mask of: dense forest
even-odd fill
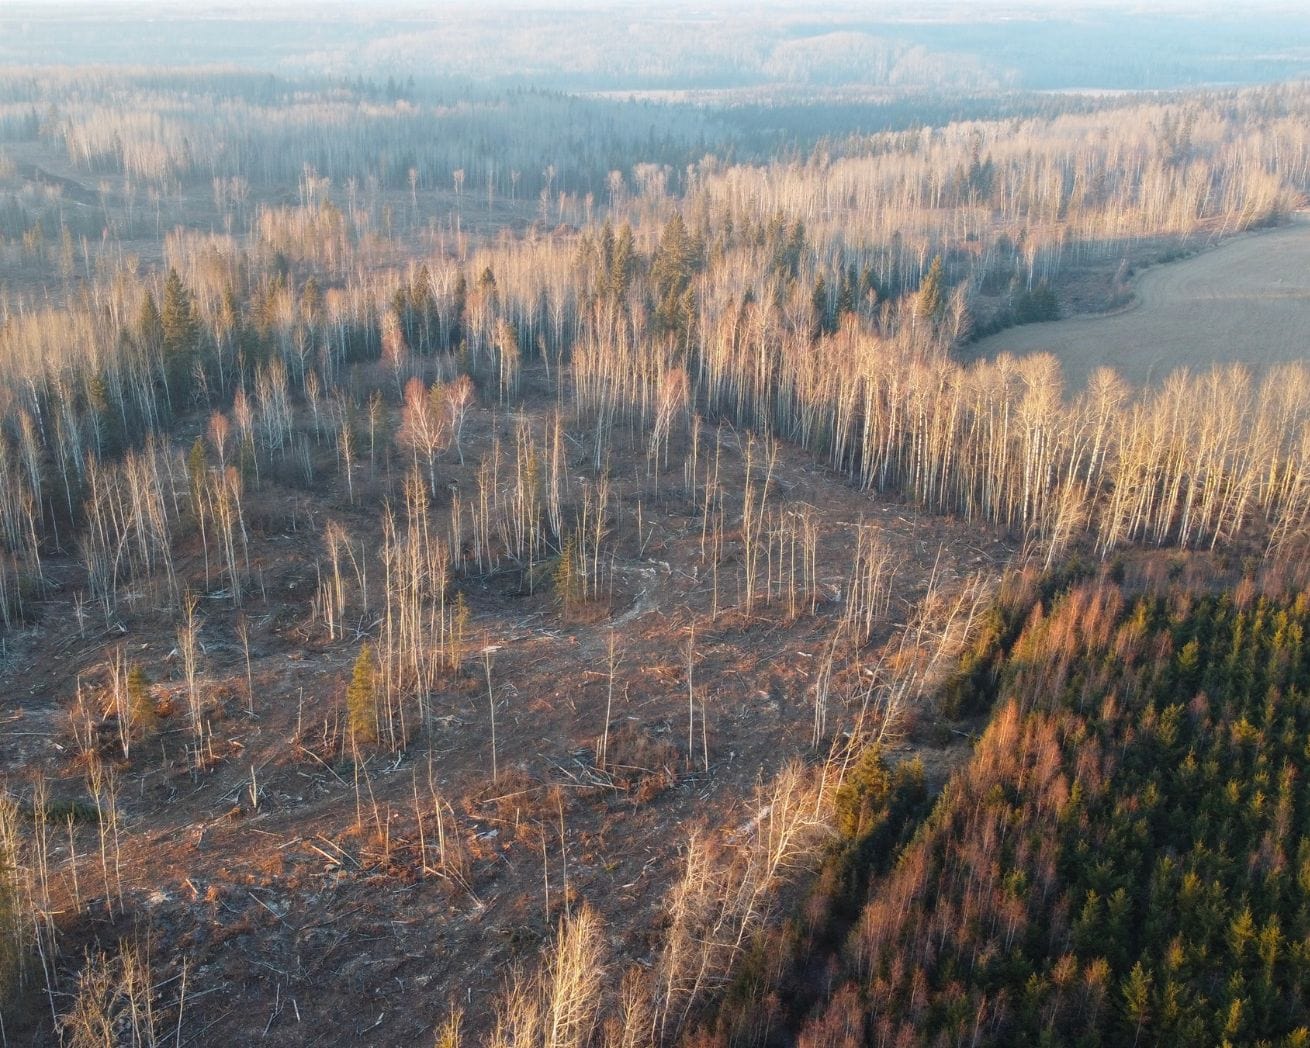
[[[854,764],[836,802],[842,839],[800,914],[757,952],[720,1021],[721,1033],[695,1043],[902,1044],[1303,1044],[1310,1033],[1304,989],[1307,980],[1306,691],[1310,668],[1303,642],[1310,602],[1300,589],[1265,592],[1248,577],[1236,587],[1171,583],[1159,574],[1144,588],[1109,572],[1053,590],[1053,580],[1017,586],[950,685],[958,701],[991,711],[971,758],[925,814],[922,769],[870,749]]]
[[[777,11],[692,45],[638,18],[630,35],[662,38],[639,69],[590,51],[513,76],[520,33],[324,18],[292,49],[277,18],[217,24],[211,60],[77,65],[103,16],[83,11],[1,41],[0,124],[0,683],[0,1042],[101,1047],[253,1042],[527,1046],[1306,1043],[1307,880],[1305,558],[1310,531],[1310,365],[1283,351],[1265,364],[1183,368],[1138,387],[1109,367],[1070,368],[1050,353],[978,355],[973,339],[1072,313],[1132,309],[1139,270],[1302,227],[1310,176],[1310,89],[1255,53],[1269,25],[1236,39],[1243,85],[1154,93],[1056,93],[1025,48],[1062,29],[1037,20],[986,62],[962,60],[971,23],[946,16],[885,31],[829,13],[812,29]],[[418,68],[404,57],[459,47],[464,33],[504,41],[484,70]],[[1168,75],[1135,65],[1131,48],[1100,74],[1163,89],[1202,75],[1185,55]],[[30,41],[64,25],[70,65],[34,66]],[[1233,302],[1297,298],[1296,273],[1270,291],[1235,272]],[[380,67],[338,68],[342,33],[373,34],[366,49]],[[521,38],[576,25],[535,12]]]

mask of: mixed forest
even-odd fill
[[[217,67],[0,66],[0,840],[0,1043],[134,1047],[247,1042],[547,1046],[1310,1044],[1309,580],[1310,362],[1181,370],[1139,387],[1105,367],[1069,384],[1052,354],[971,356],[976,336],[1130,304],[1135,271],[1300,219],[1310,187],[1310,88],[1299,82],[1161,93],[1040,94],[981,79],[962,92],[920,54],[895,53],[943,90],[717,101]]]

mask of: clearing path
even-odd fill
[[[1201,370],[1216,362],[1242,362],[1256,372],[1273,363],[1310,360],[1310,213],[1299,211],[1288,225],[1235,238],[1193,258],[1149,269],[1134,283],[1135,303],[1119,313],[1078,317],[1006,330],[968,347],[968,356],[978,358],[1009,352],[1019,355],[1049,350],[1061,361],[1069,390],[1080,388],[1095,368],[1109,365],[1135,385],[1157,384],[1170,372],[1184,365]]]

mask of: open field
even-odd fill
[[[1095,367],[1110,366],[1135,385],[1157,384],[1180,366],[1201,371],[1213,363],[1240,362],[1257,372],[1274,363],[1306,360],[1310,355],[1310,215],[1299,211],[1288,225],[1244,235],[1188,259],[1147,269],[1134,283],[1134,303],[1120,312],[1078,317],[1008,329],[966,348],[970,357],[1051,352],[1060,360],[1070,389],[1081,388]]]

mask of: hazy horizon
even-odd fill
[[[228,66],[289,76],[459,78],[503,86],[539,86],[569,91],[855,87],[896,91],[1137,90],[1268,82],[1310,75],[1310,45],[1310,12],[1281,2],[1235,11],[1221,4],[1144,4],[1119,0],[1001,2],[861,5],[840,0],[795,4],[598,2],[575,4],[513,0],[475,5],[464,2],[424,5],[392,2],[256,5],[127,0],[95,4],[21,0],[0,11],[0,65]]]

